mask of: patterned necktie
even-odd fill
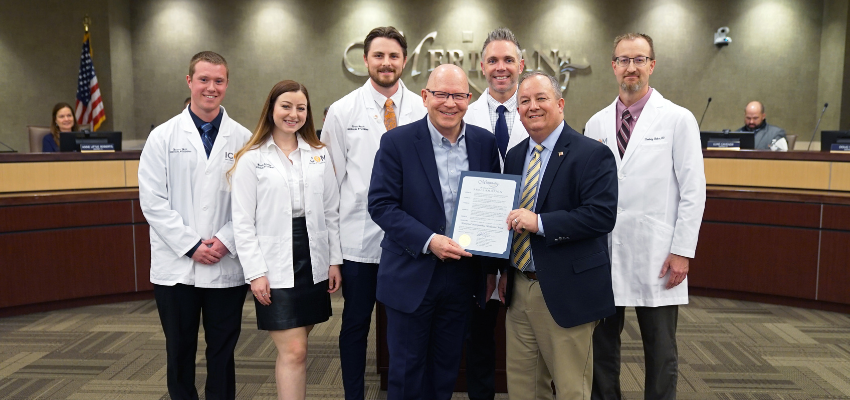
[[[505,115],[507,108],[503,105],[499,105],[497,109],[498,116],[495,127],[495,136],[497,144],[499,150],[503,160],[505,159],[508,144],[509,140],[508,130]]]
[[[537,145],[534,149],[528,168],[522,194],[520,207],[533,211],[540,173],[541,159],[540,155],[544,148],[542,145]],[[531,264],[530,243],[530,234],[528,230],[524,230],[521,234],[514,233],[512,249],[513,253],[513,261],[519,270],[523,271]]]
[[[393,100],[388,98],[385,103],[385,108],[386,110],[384,118],[384,124],[387,131],[397,127],[397,123],[396,116],[393,106],[394,105]]]
[[[202,141],[206,152],[207,158],[209,158],[211,151],[213,147],[213,140],[212,135],[213,127],[210,123],[206,123],[201,126],[202,133],[201,134]]]
[[[630,113],[627,108],[622,115],[622,120],[620,128],[617,135],[617,140],[618,148],[621,159],[624,155],[630,137],[629,120],[632,118]]]

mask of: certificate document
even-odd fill
[[[501,258],[508,258],[510,253],[511,232],[508,228],[506,220],[510,211],[516,208],[519,198],[521,176],[471,171],[465,171],[461,173],[454,218],[450,237],[467,251],[473,254]]]

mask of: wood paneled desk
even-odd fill
[[[84,305],[152,297],[152,286],[149,281],[150,250],[148,226],[138,205],[137,171],[140,152],[120,152],[93,154],[0,154],[0,254],[4,255],[0,267],[0,317]]]

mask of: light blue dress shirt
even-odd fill
[[[450,232],[458,190],[459,180],[461,172],[469,170],[468,154],[465,139],[465,132],[466,124],[462,123],[460,133],[454,145],[436,130],[429,118],[426,118],[430,135],[431,142],[433,147],[446,219],[446,232]],[[435,234],[432,234],[426,242],[422,253],[429,253],[428,247]]]
[[[552,154],[552,150],[559,139],[565,123],[562,121],[558,127],[545,139],[540,143],[536,143],[530,136],[528,149],[525,158],[522,177],[522,185],[524,186],[529,164],[532,158],[535,148],[538,144],[542,145],[544,149],[541,153],[541,158],[540,173],[538,179],[538,189],[535,195],[535,200],[534,205],[537,206],[540,184],[542,183],[547,165]],[[544,229],[540,215],[538,213],[538,231],[536,235],[545,236]],[[531,257],[531,264],[524,270],[530,272],[535,271],[534,255],[532,250]],[[511,264],[515,267],[513,256],[511,258]],[[525,189],[523,187],[521,192]]]

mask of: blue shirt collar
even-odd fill
[[[202,132],[201,126],[208,122],[212,124],[217,133],[220,129],[221,122],[224,111],[220,106],[219,114],[211,121],[204,121],[197,116],[191,109],[191,103],[188,109],[189,113],[195,125],[199,132]]]
[[[537,143],[529,136],[529,143],[528,154],[531,154],[533,151],[535,146],[539,144],[543,146],[545,150],[552,150],[557,142],[563,130],[565,122],[562,120],[558,127],[549,135],[544,139],[542,143]]]
[[[451,146],[451,142],[442,135],[434,126],[430,120],[430,119],[426,114],[426,119],[432,143],[432,145],[436,146],[440,146],[444,143]],[[466,124],[462,120],[461,125],[461,130],[457,140],[456,144],[463,140],[465,136],[465,132]]]

